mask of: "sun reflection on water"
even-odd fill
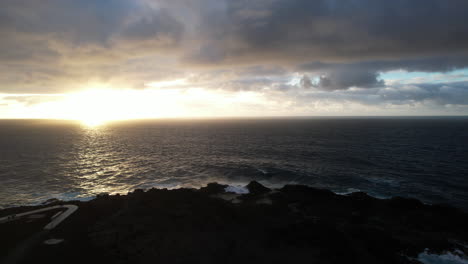
[[[108,129],[103,123],[83,123],[82,137],[77,146],[76,158],[74,160],[74,165],[77,169],[76,174],[77,184],[84,196],[94,196],[103,193],[115,194],[118,193],[127,193],[131,187],[124,183],[126,177],[122,177],[123,171],[126,171],[125,157],[122,157],[122,152],[118,151],[118,143],[113,141],[112,133]]]
[[[104,125],[105,123],[105,121],[101,119],[97,119],[89,118],[91,119],[87,119],[81,120],[81,123],[85,126],[91,128],[93,128]]]

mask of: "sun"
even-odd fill
[[[177,116],[181,114],[180,102],[184,95],[176,90],[165,90],[161,89],[140,91],[132,89],[95,89],[86,90],[68,95],[66,100],[58,107],[63,116],[67,119],[79,120],[83,124],[89,127],[95,127],[103,125],[112,121],[149,118],[170,116]]]
[[[187,101],[187,94],[181,92],[175,89],[149,89],[145,90],[125,89],[95,89],[86,90],[68,95],[66,100],[61,103],[60,110],[61,114],[67,119],[72,119],[81,121],[85,125],[91,127],[99,126],[113,121],[122,120],[168,117],[175,117],[184,115],[184,100]]]
[[[132,112],[132,107],[129,107],[129,96],[123,92],[120,92],[108,89],[92,89],[69,95],[65,105],[61,111],[64,111],[69,118],[77,120],[86,126],[91,127],[95,127],[100,126],[112,120],[127,119]]]
[[[76,92],[61,94],[56,100],[44,102],[24,110],[25,113],[34,113],[34,117],[72,120],[76,120],[88,127],[98,127],[114,121],[140,119],[167,118],[193,117],[232,116],[237,114],[242,105],[251,106],[255,104],[266,105],[263,97],[259,94],[251,92],[241,92],[235,93],[220,91],[213,91],[197,87],[189,87],[181,88],[173,87],[165,83],[160,87],[155,83],[151,83],[146,89],[111,88],[101,85]],[[171,83],[182,84],[187,84],[177,80]]]
[[[83,118],[79,120],[82,124],[88,127],[97,127],[102,125],[106,123],[107,120],[99,119],[100,118],[95,118],[89,117],[91,118]]]

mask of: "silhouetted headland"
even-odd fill
[[[426,249],[436,253],[458,250],[467,252],[465,245],[468,240],[468,214],[458,209],[442,205],[426,205],[417,200],[397,197],[383,200],[371,197],[361,192],[344,195],[338,195],[330,191],[299,185],[287,185],[280,189],[270,190],[255,181],[246,186],[250,193],[240,194],[226,192],[226,185],[212,183],[200,189],[164,189],[136,190],[126,195],[101,195],[88,202],[74,201],[70,202],[56,201],[51,205],[70,204],[77,205],[79,209],[46,235],[21,260],[26,263],[239,263],[420,263],[414,258]],[[0,224],[1,257],[5,258],[50,221],[51,213]],[[1,210],[0,217],[44,207],[20,207]],[[42,240],[58,239],[56,244],[46,245]]]

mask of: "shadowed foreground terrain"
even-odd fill
[[[11,222],[0,224],[0,257],[8,262],[43,263],[305,263],[420,263],[413,259],[426,248],[435,253],[458,249],[467,252],[463,246],[468,240],[468,214],[452,207],[437,205],[425,205],[417,200],[401,198],[382,200],[370,197],[364,193],[355,193],[344,196],[335,194],[330,191],[297,185],[289,185],[277,190],[270,190],[255,182],[251,182],[247,187],[251,193],[242,195],[225,192],[226,186],[214,183],[198,190],[192,189],[167,190],[163,189],[137,190],[127,195],[102,195],[89,202],[72,201],[65,203],[79,205],[79,209],[51,232],[46,234],[39,231],[48,223],[53,212]],[[33,210],[41,207],[17,207],[0,211],[1,216]],[[51,238],[65,239],[60,243],[48,246],[42,242]],[[35,244],[24,249],[25,240]],[[15,253],[21,257],[11,258]],[[56,201],[54,205],[66,202]]]

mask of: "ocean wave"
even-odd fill
[[[312,120],[270,122],[266,129],[239,121],[207,122],[199,125],[186,127],[183,123],[158,123],[154,121],[143,122],[138,124],[103,127],[95,130],[85,130],[78,126],[47,127],[47,133],[32,133],[39,125],[28,127],[27,122],[13,129],[17,132],[12,139],[0,132],[0,206],[29,204],[55,197],[66,199],[72,198],[91,197],[103,192],[114,193],[124,193],[137,188],[198,188],[210,182],[218,182],[236,186],[255,180],[270,187],[278,188],[287,184],[300,184],[332,190],[338,193],[348,193],[357,189],[379,198],[398,196],[417,198],[427,203],[448,203],[468,210],[468,180],[462,176],[468,174],[468,165],[463,158],[468,154],[468,145],[466,134],[468,123],[460,121],[453,126],[439,125],[452,137],[443,137],[428,130],[425,138],[415,133],[407,133],[403,136],[395,136],[392,129],[421,131],[424,122],[392,122],[391,127],[386,125],[384,120],[374,120],[392,128],[369,132],[364,121],[359,127],[342,124],[333,120],[316,123]],[[430,125],[435,128],[439,124],[433,120]],[[368,124],[376,130],[373,122]],[[294,129],[292,136],[291,125]]]
[[[425,251],[419,254],[417,260],[425,264],[468,264],[468,259],[466,255],[461,251],[460,250],[456,250],[452,252],[446,252],[442,254],[433,254],[429,253],[427,249]]]

